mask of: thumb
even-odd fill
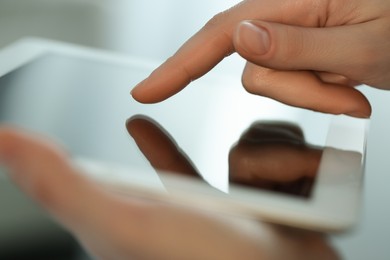
[[[260,66],[278,70],[305,70],[324,71],[339,74],[364,84],[368,75],[367,66],[369,61],[364,58],[370,56],[375,55],[375,49],[372,42],[369,42],[363,38],[366,37],[362,32],[364,26],[369,26],[369,24],[363,24],[339,26],[322,28],[292,26],[283,24],[259,21],[243,21],[237,26],[233,40],[236,51],[242,56],[249,61]]]

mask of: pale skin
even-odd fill
[[[243,75],[243,86],[251,93],[270,97],[291,105],[334,114],[342,113],[358,117],[368,117],[372,114],[369,102],[354,86],[361,83],[381,89],[390,89],[390,0],[356,0],[352,1],[318,0],[247,0],[213,18],[178,51],[132,91],[133,98],[144,103],[159,102],[179,92],[191,82],[208,72],[224,58],[235,51],[248,60]],[[255,221],[248,221],[171,205],[120,197],[106,191],[84,177],[72,164],[66,153],[56,145],[32,134],[4,126],[0,130],[0,163],[8,168],[10,175],[21,188],[75,235],[90,253],[99,259],[339,259],[321,234],[279,227]]]
[[[248,92],[269,97],[291,105],[318,111],[336,114],[346,114],[358,117],[369,117],[372,110],[368,101],[354,86],[363,84],[382,89],[390,89],[390,12],[390,0],[362,0],[346,1],[324,0],[296,0],[292,1],[280,0],[247,0],[230,9],[215,16],[197,33],[182,46],[177,52],[158,68],[145,80],[132,89],[132,96],[140,102],[147,103],[159,102],[179,92],[191,82],[208,72],[223,59],[232,53],[237,52],[248,61],[243,73],[242,82]]]

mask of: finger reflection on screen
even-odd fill
[[[140,150],[155,169],[159,171],[174,173],[183,175],[199,177],[198,171],[185,153],[177,144],[167,131],[155,121],[148,117],[141,115],[137,115],[128,119],[126,123],[126,127],[130,135],[132,136]]]
[[[229,154],[229,176],[230,182],[252,187],[257,188],[281,192],[305,197],[309,196],[317,173],[323,150],[321,148],[309,145],[305,141],[303,133],[299,126],[288,122],[272,121],[260,121],[252,124],[248,130],[242,134],[239,140],[232,148]]]
[[[311,191],[318,168],[322,153],[322,149],[306,143],[301,128],[297,125],[286,122],[274,121],[260,121],[252,124],[248,130],[244,132],[238,141],[230,150],[228,159],[229,169],[229,182],[253,188],[274,191],[308,197]],[[191,160],[179,146],[174,139],[164,128],[151,118],[141,115],[136,115],[127,120],[126,125],[128,132],[134,139],[140,150],[157,172],[162,172],[197,177],[201,180],[201,176]]]

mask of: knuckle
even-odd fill
[[[356,80],[363,83],[376,83],[378,76],[387,74],[386,68],[390,65],[386,65],[386,58],[382,52],[382,48],[377,48],[374,46],[367,45],[363,47],[359,50],[359,54],[352,58],[354,59],[353,66],[350,66],[348,70],[349,72],[347,76]]]
[[[228,12],[226,10],[215,15],[207,22],[206,23],[203,28],[204,29],[206,30],[213,29],[223,24],[226,20],[228,16]]]

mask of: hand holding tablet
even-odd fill
[[[49,141],[43,141],[41,136],[24,133],[19,130],[0,128],[0,161],[8,167],[13,178],[25,192],[33,198],[63,225],[73,233],[93,257],[104,259],[129,259],[135,256],[139,259],[207,259],[257,259],[261,257],[267,259],[313,259],[320,254],[323,259],[335,260],[339,259],[333,248],[329,245],[324,236],[318,233],[293,229],[285,227],[230,217],[205,211],[195,211],[188,207],[181,207],[159,202],[140,200],[130,197],[124,197],[108,192],[93,181],[85,178],[83,173],[73,166],[73,163],[60,148]],[[280,247],[286,248],[280,251]]]

